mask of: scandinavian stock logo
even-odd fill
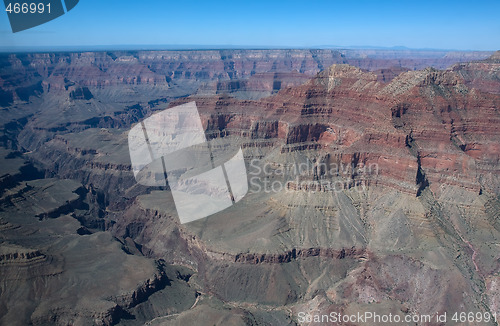
[[[4,0],[6,10],[12,30],[14,33],[38,26],[61,16],[72,9],[78,4],[79,0],[22,0],[16,1],[8,0]]]
[[[191,102],[156,113],[133,127],[128,134],[128,141],[132,167],[135,178],[138,183],[147,186],[164,186],[168,184],[172,193],[178,215],[181,223],[185,223],[200,219],[226,209],[243,198],[248,190],[248,184],[245,164],[241,147],[238,152],[224,163],[217,166],[213,165],[215,161],[210,145],[206,138],[195,102]]]

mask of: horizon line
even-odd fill
[[[164,51],[215,50],[306,50],[310,49],[323,50],[370,50],[403,51],[443,52],[495,52],[500,50],[451,49],[439,48],[412,48],[404,46],[389,46],[357,45],[344,46],[336,45],[295,46],[280,46],[258,45],[237,45],[227,44],[215,45],[193,44],[117,44],[113,45],[60,45],[50,46],[46,45],[36,46],[28,46],[24,45],[16,46],[0,46],[0,53],[38,52],[55,51],[67,52],[72,51],[80,51],[84,52],[91,51]]]

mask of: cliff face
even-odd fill
[[[186,269],[168,266],[163,262],[145,258],[131,239],[118,239],[107,232],[95,232],[104,228],[102,195],[92,188],[88,189],[76,181],[45,178],[41,175],[27,173],[24,160],[14,160],[21,157],[19,153],[10,152],[2,163],[9,165],[10,173],[15,176],[13,183],[5,184],[0,199],[1,210],[0,215],[0,274],[2,278],[0,302],[0,320],[2,324],[17,325],[78,324],[113,325],[124,319],[131,318],[130,311],[143,309],[144,303],[154,294],[161,297],[163,292],[173,288],[181,290],[177,297],[177,305],[168,305],[171,311],[187,309],[195,301],[195,294],[180,275],[186,274]]]
[[[20,152],[4,150],[0,188],[1,273],[9,280],[1,289],[2,322],[14,321],[17,314],[24,315],[23,323],[44,324],[92,323],[99,324],[162,322],[163,318],[195,323],[205,319],[229,318],[258,324],[291,324],[300,310],[320,313],[357,311],[369,304],[373,312],[432,313],[462,308],[468,311],[498,311],[498,255],[499,223],[500,96],[497,91],[498,54],[481,61],[485,54],[441,54],[430,58],[419,52],[398,59],[394,53],[346,52],[310,50],[166,51],[10,55],[3,57],[0,97],[2,108],[1,144]],[[126,135],[130,127],[155,112],[195,100],[214,153],[228,147],[243,148],[249,179],[249,192],[239,203],[207,219],[180,225],[169,189],[149,188],[136,184],[131,169]],[[466,59],[476,60],[443,70],[415,68],[425,65],[446,66]],[[18,303],[8,300],[15,295]],[[67,293],[56,298],[53,293]]]
[[[345,65],[334,65],[304,85],[286,88],[274,96],[258,101],[239,101],[233,98],[193,97],[176,103],[195,100],[206,120],[208,134],[223,129],[226,135],[235,135],[256,139],[267,139],[281,144],[281,153],[288,153],[305,149],[314,149],[319,155],[328,156],[329,164],[376,164],[378,176],[373,176],[373,182],[380,181],[401,189],[401,184],[411,193],[417,194],[420,185],[425,178],[435,193],[442,184],[456,185],[479,193],[481,189],[498,195],[498,173],[495,168],[499,163],[499,96],[494,93],[487,93],[466,86],[467,82],[456,69],[441,71],[431,69],[403,73],[388,83],[380,83],[376,75]],[[212,112],[216,112],[218,118],[214,121]]]
[[[296,80],[293,75],[309,77],[318,72],[321,68],[344,60],[340,52],[327,50],[274,50],[225,51],[157,51],[62,53],[4,55],[0,58],[3,72],[0,82],[0,102],[10,106],[15,100],[29,101],[30,97],[45,92],[59,95],[69,93],[69,100],[90,100],[92,92],[103,93],[109,98],[117,95],[130,97],[137,94],[126,94],[125,89],[129,89],[132,93],[139,92],[147,93],[138,97],[156,101],[169,88],[178,88],[178,92],[182,94],[191,93],[204,83],[204,89],[213,92],[224,89],[245,88],[248,78],[254,76],[247,91],[266,94],[281,88],[281,82],[286,86],[288,80]],[[270,72],[276,73],[269,79],[265,74]]]
[[[87,100],[93,97],[92,93],[102,93],[109,99],[120,102],[127,98],[143,99],[149,101],[164,98],[166,93],[185,95],[195,92],[214,94],[224,92],[236,93],[241,98],[261,98],[288,86],[300,84],[317,73],[333,64],[346,63],[371,71],[378,71],[381,80],[390,80],[398,71],[421,69],[430,66],[442,69],[459,62],[483,59],[488,54],[480,52],[461,53],[443,52],[408,52],[345,50],[217,50],[195,51],[132,51],[65,53],[5,54],[0,56],[0,64],[2,71],[0,78],[0,105],[7,106],[18,100],[29,101],[30,97],[49,92],[62,94],[70,100]]]
[[[451,69],[457,72],[465,81],[468,86],[487,92],[498,94],[500,91],[500,72],[498,65],[500,62],[500,51],[498,51],[485,60],[477,61],[455,64]]]

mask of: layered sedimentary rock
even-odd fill
[[[239,101],[232,98],[206,98],[194,97],[187,100],[196,100],[201,112],[206,114],[207,133],[224,130],[224,134],[253,139],[267,139],[280,143],[282,153],[314,148],[329,171],[331,163],[350,165],[377,165],[378,182],[391,183],[416,194],[422,182],[429,182],[434,191],[442,184],[458,185],[477,192],[484,188],[493,193],[498,193],[498,174],[495,170],[499,157],[499,136],[498,95],[467,87],[466,82],[455,70],[438,71],[430,68],[420,71],[404,72],[389,83],[378,82],[376,75],[347,65],[335,65],[321,73],[312,81],[301,86],[284,89],[275,96],[258,101]]]
[[[500,62],[500,51],[498,51],[486,60],[475,61],[453,65],[452,70],[453,70],[460,74],[460,75],[470,87],[482,90],[486,92],[494,93],[498,94],[500,91],[500,84],[499,79],[500,73],[498,65]]]
[[[0,104],[9,105],[18,100],[29,101],[30,97],[45,92],[59,92],[73,88],[89,87],[90,93],[101,93],[116,102],[123,102],[124,98],[134,97],[142,99],[155,100],[165,95],[167,89],[176,89],[173,93],[190,94],[202,86],[201,90],[219,91],[224,90],[234,91],[241,88],[243,97],[261,97],[287,86],[296,84],[333,64],[348,63],[368,70],[389,69],[420,69],[430,66],[437,68],[446,68],[453,63],[487,58],[488,53],[482,52],[459,53],[445,52],[338,50],[319,50],[216,50],[194,51],[132,51],[65,53],[7,54],[0,56],[0,62],[4,72],[0,77]]]
[[[1,206],[0,219],[0,272],[2,279],[0,303],[1,309],[1,323],[11,325],[81,324],[112,325],[131,316],[128,311],[143,309],[144,303],[154,294],[159,297],[168,289],[175,289],[178,303],[164,307],[171,312],[188,308],[195,301],[195,293],[179,275],[186,274],[185,268],[176,269],[161,262],[145,258],[131,239],[118,239],[106,232],[95,232],[80,224],[89,215],[99,218],[99,198],[92,189],[88,190],[81,184],[73,180],[41,179],[29,180],[31,175],[25,175],[22,170],[17,178],[17,185],[7,186],[0,199]],[[83,222],[90,228],[98,226]],[[140,310],[136,316],[141,319]]]
[[[10,65],[25,74],[22,82],[5,73],[1,75],[6,104],[1,144],[18,150],[15,155],[5,151],[2,204],[0,268],[8,268],[9,279],[2,291],[2,321],[10,322],[18,312],[26,323],[152,324],[195,324],[208,320],[216,324],[296,324],[299,311],[322,314],[367,311],[405,315],[458,311],[498,312],[499,302],[498,278],[499,212],[500,101],[495,82],[498,69],[497,54],[486,60],[457,64],[443,71],[432,68],[413,70],[432,61],[441,68],[477,53],[422,59],[423,53],[400,59],[363,52],[353,54],[330,51],[272,51],[207,51],[29,55],[21,59],[9,55]],[[215,154],[231,147],[244,149],[250,192],[235,205],[209,218],[180,225],[169,189],[140,187],[133,179],[127,145],[127,132],[132,125],[156,112],[195,100],[207,135]],[[40,174],[26,176],[19,168],[35,163],[48,179],[39,180]],[[51,291],[68,292],[64,300],[54,299]],[[36,293],[35,301],[27,300],[26,290]],[[5,295],[19,297],[17,306]],[[360,67],[347,65],[357,59]],[[79,290],[85,300],[74,298]],[[73,315],[67,307],[79,307]],[[38,231],[43,237],[28,237]],[[56,281],[44,281],[57,274]]]

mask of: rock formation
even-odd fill
[[[456,53],[308,50],[228,50],[220,51],[156,51],[3,55],[0,71],[1,138],[0,195],[0,324],[186,325],[208,321],[214,324],[295,325],[300,311],[321,314],[367,311],[405,315],[461,311],[500,312],[498,248],[500,236],[500,123],[499,63],[498,53]],[[170,190],[137,185],[131,169],[126,135],[130,127],[155,112],[195,100],[214,153],[230,147],[243,148],[249,179],[249,192],[238,204],[208,218],[183,225],[179,222]]]

